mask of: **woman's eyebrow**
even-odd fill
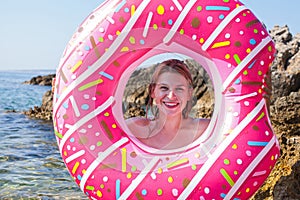
[[[170,86],[166,83],[158,83],[155,85],[162,86],[160,85],[166,86]],[[188,86],[181,84],[179,84],[174,86],[178,87],[186,87]]]
[[[158,83],[155,85],[169,85],[166,83]]]

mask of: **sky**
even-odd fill
[[[1,2],[0,11],[0,70],[9,70],[46,69],[55,70],[58,66],[59,61],[65,47],[75,31],[82,21],[97,7],[101,4],[104,0],[11,0]],[[300,5],[300,0],[290,0],[286,1],[278,0],[241,0],[247,7],[251,9],[260,20],[264,22],[268,29],[272,29],[276,25],[283,26],[287,24],[293,35],[300,32],[300,13],[299,9]]]

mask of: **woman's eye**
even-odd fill
[[[159,88],[163,91],[167,91],[168,89],[168,87],[162,86]]]
[[[176,91],[180,91],[180,92],[184,90],[183,88],[176,88]]]

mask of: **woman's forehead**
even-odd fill
[[[179,73],[175,72],[165,72],[163,73],[158,76],[157,83],[170,82],[188,82],[184,76]]]
[[[178,73],[167,72],[162,74],[158,77],[158,79],[156,83],[158,85],[163,85],[172,86],[183,87],[181,86],[187,87],[189,85],[187,79],[186,81],[185,77]]]

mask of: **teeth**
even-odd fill
[[[170,106],[175,106],[179,103],[170,103],[172,102],[166,103],[165,101],[165,105]]]

